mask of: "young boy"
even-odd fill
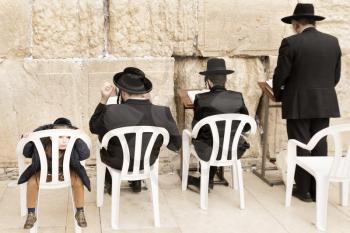
[[[77,139],[73,147],[70,162],[70,172],[73,194],[76,210],[75,217],[79,226],[82,227],[86,227],[87,225],[84,213],[84,184],[90,192],[90,181],[86,173],[85,169],[79,162],[88,158],[90,154],[89,148],[81,139]],[[28,142],[23,149],[23,155],[28,158],[32,158],[32,163],[21,175],[18,182],[20,184],[27,182],[27,204],[28,212],[26,221],[24,225],[24,229],[29,229],[33,227],[36,221],[35,208],[36,208],[40,178],[40,161],[38,152],[33,142]],[[65,118],[58,118],[54,123],[42,126],[33,131],[64,128],[73,129],[78,129],[73,126],[69,120]],[[69,137],[59,137],[58,148],[59,146],[59,179],[63,181],[63,157],[69,141]],[[51,166],[52,158],[52,143],[50,138],[42,138],[41,140],[47,157],[48,165],[48,169],[47,182],[51,181],[52,170]],[[27,133],[21,137],[28,137]]]

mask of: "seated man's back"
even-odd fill
[[[123,104],[106,105],[106,108],[104,118],[104,123],[107,131],[122,127],[131,126],[152,126],[163,127],[169,132],[170,138],[168,146],[169,149],[174,151],[178,150],[181,144],[181,139],[175,122],[168,107],[154,105],[148,100],[143,100],[129,99]],[[123,162],[123,157],[121,156],[123,153],[121,145],[117,138],[113,138],[110,142],[107,153],[107,156],[102,156],[102,161],[117,169],[120,169]],[[158,157],[159,151],[163,140],[161,135],[159,135],[155,143],[150,158],[150,163],[153,164]],[[129,169],[132,168],[133,162],[136,135],[125,135],[129,146],[131,159]],[[151,136],[150,132],[143,135],[143,141],[141,153],[143,156]],[[141,168],[143,167],[141,161]]]
[[[212,58],[207,61],[207,70],[199,73],[199,74],[204,75],[204,80],[206,84],[210,88],[210,92],[208,92],[196,95],[194,103],[194,116],[192,126],[193,127],[201,120],[206,117],[219,114],[234,113],[248,114],[248,111],[244,103],[243,97],[241,93],[227,90],[225,87],[227,75],[232,73],[235,71],[226,69],[225,59]],[[203,161],[209,161],[210,159],[213,148],[213,136],[209,125],[204,125],[199,132],[196,139],[193,140],[193,144],[197,154]],[[222,151],[225,128],[225,121],[218,121],[217,125],[219,136],[219,149],[217,159],[220,159],[222,155]],[[245,142],[244,138],[240,137],[238,144],[238,148],[237,153],[238,159],[244,154],[245,149],[249,148],[249,144]],[[232,157],[231,152],[233,137],[239,124],[238,122],[232,122],[231,135],[229,144],[228,159]],[[213,181],[218,167],[213,166],[210,168],[209,181],[209,187],[213,188]],[[199,181],[195,178],[189,178],[189,184],[193,184],[199,187]],[[243,129],[245,131],[250,130],[249,125]]]
[[[170,138],[168,149],[175,151],[179,149],[181,145],[181,139],[175,122],[170,111],[169,107],[153,105],[145,94],[151,91],[152,87],[151,82],[147,79],[142,71],[136,68],[126,68],[122,73],[117,73],[114,77],[114,83],[119,89],[122,100],[122,104],[118,104],[106,105],[107,100],[110,95],[113,88],[111,84],[107,84],[102,90],[102,96],[101,101],[90,120],[90,132],[98,134],[100,141],[108,131],[118,128],[130,126],[152,126],[163,127],[168,131]],[[121,170],[123,163],[123,151],[118,138],[114,136],[109,143],[108,150],[101,150],[101,160],[108,165],[116,169]],[[136,136],[134,133],[125,136],[129,146],[131,161],[128,169],[132,171]],[[150,164],[152,165],[158,157],[160,148],[163,141],[161,134],[156,140],[150,158]],[[143,169],[143,160],[144,154],[151,136],[150,132],[143,134],[140,169]]]
[[[244,103],[243,97],[241,93],[227,90],[222,86],[213,86],[210,92],[199,94],[196,97],[194,104],[194,117],[192,123],[192,128],[199,121],[204,118],[210,116],[219,114],[232,113],[239,113],[248,115],[248,111]],[[209,125],[204,125],[201,129],[198,134],[197,138],[192,141],[198,154],[204,161],[209,161],[212,150],[213,142],[213,138],[211,130]],[[218,129],[220,142],[219,153],[218,158],[221,158],[223,140],[224,136],[225,126],[225,122],[217,122]],[[233,137],[240,122],[233,122],[231,129],[231,140]],[[232,144],[232,139],[228,147],[231,148]],[[230,150],[229,152],[229,158],[231,157]],[[249,128],[245,128],[245,131],[250,129]],[[237,155],[240,157],[242,154]]]

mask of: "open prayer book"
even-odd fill
[[[267,86],[266,86],[268,91],[272,93],[270,94],[273,94],[273,88],[272,90],[273,86],[273,82],[272,79],[270,79],[266,81]]]
[[[192,103],[194,102],[195,98],[196,95],[202,93],[208,92],[211,90],[207,89],[203,89],[201,90],[191,90],[187,92],[189,93],[187,93]]]

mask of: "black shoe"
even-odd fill
[[[192,185],[199,189],[200,189],[200,177],[198,177],[188,176],[188,185]],[[214,184],[213,180],[209,180],[209,187],[208,192],[210,188],[212,191]]]
[[[214,185],[214,181],[213,180],[209,180],[209,189],[213,190]]]
[[[190,185],[194,186],[199,189],[200,189],[200,178],[192,176],[188,176],[188,185]]]
[[[141,192],[141,180],[137,180],[139,181],[132,181],[130,185],[129,183],[130,187],[131,185],[132,191],[136,193]]]
[[[313,200],[309,192],[308,192],[304,194],[299,193],[297,190],[298,189],[293,189],[292,194],[293,196],[298,198],[299,199],[304,202],[313,202]]]
[[[112,187],[110,183],[106,182],[105,181],[104,189],[104,193],[109,193],[107,194],[111,195],[112,189]]]

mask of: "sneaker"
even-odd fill
[[[29,212],[27,216],[27,217],[26,221],[24,225],[24,229],[31,229],[34,225],[37,219],[35,215],[35,213],[31,212]]]
[[[84,210],[78,210],[75,215],[75,218],[77,222],[78,226],[83,228],[87,227],[87,223],[85,217]]]

